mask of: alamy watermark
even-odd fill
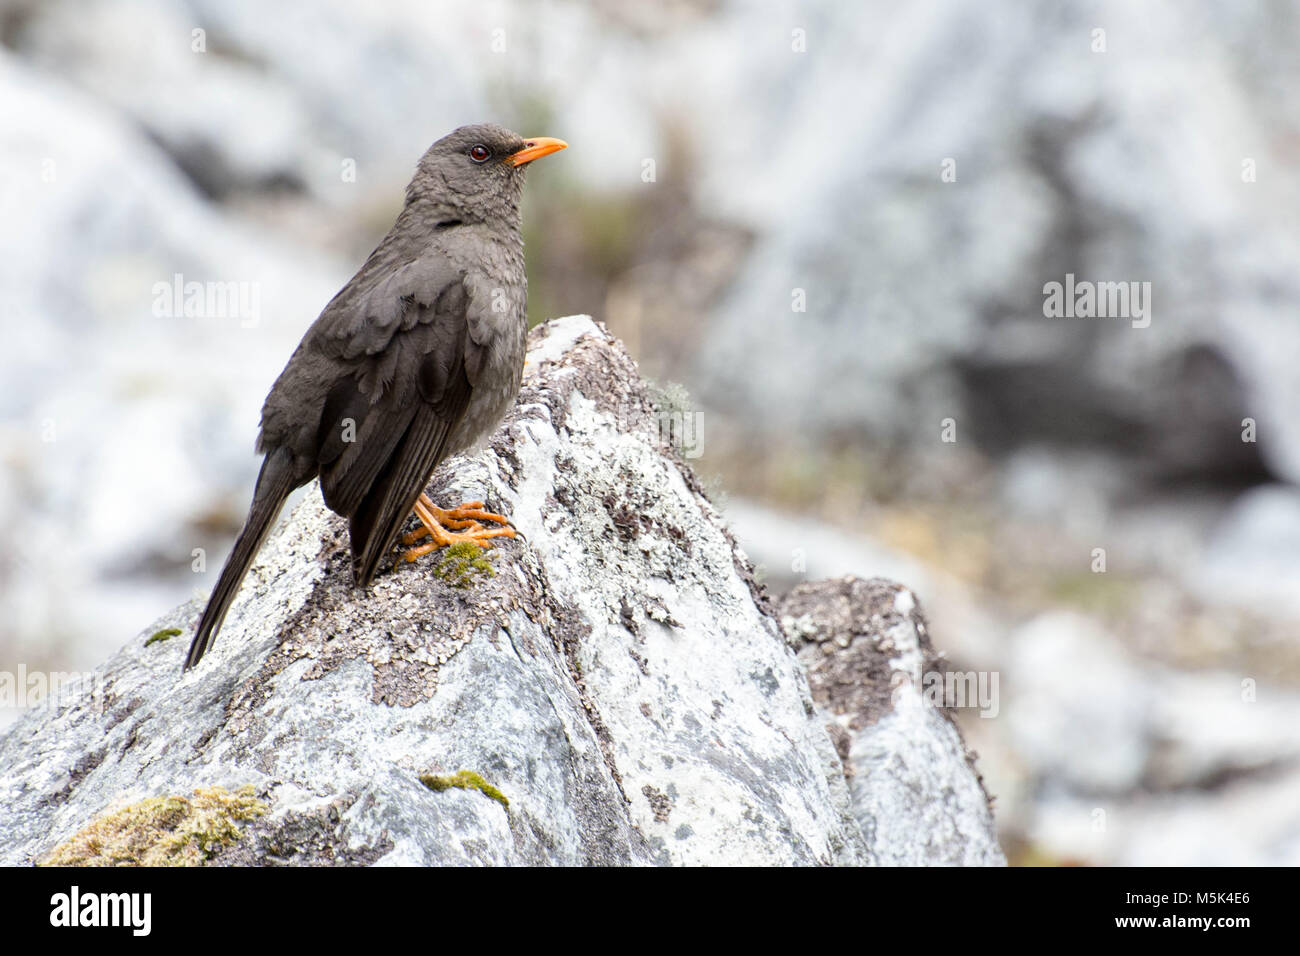
[[[25,665],[20,663],[16,671],[0,671],[0,708],[33,708],[43,706],[56,706],[73,698],[87,696],[92,700],[103,697],[102,679],[96,672],[28,671]]]
[[[151,288],[153,316],[164,318],[237,318],[242,328],[254,328],[260,323],[260,283],[247,281],[186,281],[182,273],[176,273],[170,281],[155,282]]]
[[[675,402],[647,411],[624,404],[618,408],[618,429],[625,432],[653,432],[662,443],[674,449],[685,459],[699,458],[703,453],[703,412],[691,408],[680,402]]]
[[[1043,287],[1043,315],[1050,318],[1118,318],[1129,319],[1133,328],[1147,328],[1152,318],[1151,283],[1134,281],[1076,281],[1074,273],[1067,273],[1064,283],[1050,280]]]
[[[83,892],[75,883],[67,893],[56,893],[50,897],[50,925],[54,927],[113,927],[130,928],[134,937],[150,936],[152,895],[148,892]]]
[[[981,718],[995,718],[1000,711],[999,696],[999,671],[969,671],[928,671],[923,674],[921,692],[924,699],[936,708],[959,709],[970,708],[979,710]]]

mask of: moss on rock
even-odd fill
[[[243,835],[235,823],[259,818],[269,810],[267,804],[257,798],[251,785],[233,792],[217,787],[196,789],[192,798],[177,796],[152,797],[101,815],[38,861],[40,866],[201,866]]]
[[[177,628],[167,628],[156,632],[146,640],[145,645],[146,647],[156,643],[164,642],[173,637],[182,634],[181,630]]]
[[[460,542],[447,548],[439,563],[433,569],[435,574],[454,587],[467,588],[474,584],[476,578],[481,576],[490,577],[494,576],[495,572],[483,548],[471,542]]]
[[[451,788],[474,789],[499,802],[505,807],[509,808],[509,800],[501,791],[489,783],[480,775],[472,771],[462,770],[453,775],[422,774],[419,779],[426,787],[436,792],[442,792]]]

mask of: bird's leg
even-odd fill
[[[483,510],[484,503],[480,501],[468,502],[454,509],[440,509],[425,494],[421,494],[414,509],[423,526],[404,536],[404,543],[409,544],[426,536],[437,536],[436,528],[442,531],[468,529],[478,532],[486,532],[479,537],[515,536],[515,531],[506,517]],[[484,521],[502,525],[503,529],[484,529],[482,525]]]
[[[430,542],[404,552],[401,559],[411,562],[442,547],[468,542],[483,548],[492,547],[491,537],[515,537],[517,533],[506,517],[482,510],[485,504],[480,501],[469,502],[453,509],[440,509],[423,492],[413,508],[423,526],[403,536],[403,543],[409,545],[426,536],[431,538]],[[483,520],[503,526],[498,528],[487,528],[482,525]]]

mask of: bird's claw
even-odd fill
[[[402,536],[402,543],[409,546],[426,537],[432,538],[430,542],[404,552],[400,559],[411,562],[440,548],[462,543],[471,543],[485,550],[493,545],[491,539],[499,537],[523,537],[506,517],[484,510],[484,501],[471,501],[452,509],[440,509],[427,496],[422,494],[413,509],[421,523],[420,527]],[[485,527],[484,522],[501,525],[495,528]]]

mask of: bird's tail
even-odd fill
[[[286,498],[296,485],[290,453],[280,448],[268,455],[261,468],[248,518],[222,571],[199,623],[184,665],[186,671],[196,665],[212,644],[248,570],[273,526]]]

